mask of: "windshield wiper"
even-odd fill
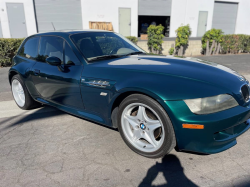
[[[146,54],[144,52],[140,51],[135,51],[137,52],[133,52],[126,54],[126,56],[140,54]]]
[[[119,55],[115,54],[109,55],[98,56],[89,58],[88,61],[89,62],[99,60],[105,59],[118,58],[124,56],[134,55],[139,54],[146,54],[146,53],[139,51],[135,52],[133,52],[123,55]]]
[[[117,58],[122,56],[119,55],[102,55],[104,56],[99,56],[93,57],[88,59],[89,62],[103,59]]]

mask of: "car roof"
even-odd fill
[[[57,31],[47,32],[35,34],[32,36],[36,36],[51,35],[67,36],[69,36],[70,35],[82,33],[97,32],[110,32],[112,31],[102,30],[90,29],[87,29],[83,30],[69,30]]]

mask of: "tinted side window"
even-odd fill
[[[79,60],[74,53],[71,48],[67,43],[66,41],[65,43],[65,64],[68,65],[79,65],[81,64]]]
[[[38,46],[40,37],[35,37],[28,39],[25,43],[21,48],[18,55],[22,56],[23,57],[35,60],[37,58],[38,52]]]
[[[63,64],[63,42],[64,42],[62,38],[50,36],[43,36],[45,37],[41,37],[40,46],[39,54],[38,56],[38,60],[42,62],[45,62],[47,57],[58,57],[62,62]]]

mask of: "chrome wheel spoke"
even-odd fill
[[[147,123],[148,130],[151,132],[154,132],[156,129],[161,127],[161,125],[159,121],[157,120],[151,120],[156,122],[152,123],[151,121],[151,123]]]
[[[138,125],[137,120],[137,118],[133,116],[131,116],[127,114],[125,114],[124,117],[129,123],[133,128],[134,129],[136,129]]]
[[[15,78],[12,82],[12,90],[14,98],[17,104],[21,107],[23,107],[25,104],[25,94],[22,86],[20,82],[16,79]]]
[[[132,139],[133,137],[133,141],[137,141],[141,138],[141,134],[139,130],[134,130],[133,135]]]
[[[22,87],[20,83],[18,83],[18,89],[21,90],[22,90]]]
[[[136,118],[137,116],[137,120],[138,119],[141,121],[146,120],[148,118],[146,112],[145,107],[141,106],[139,106],[137,114]]]
[[[24,91],[21,89],[19,89],[18,92],[20,94],[24,94]]]
[[[19,93],[19,96],[22,101],[26,100],[25,99],[25,97],[23,93]]]
[[[153,147],[157,147],[158,143],[155,139],[154,135],[150,130],[149,132],[145,132],[143,138],[150,143]]]
[[[19,87],[18,86],[14,86],[14,90],[18,93],[19,91]],[[15,84],[17,84],[16,82]]]
[[[153,109],[146,105],[142,103],[133,103],[129,105],[123,110],[121,122],[122,128],[122,130],[127,140],[136,148],[144,152],[153,152],[159,149],[162,145],[164,141],[165,136],[164,134],[165,132],[161,121],[158,115]],[[158,131],[159,127],[160,128],[162,129]],[[157,129],[157,134],[156,132]]]

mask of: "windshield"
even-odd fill
[[[111,32],[88,32],[90,33],[87,33],[75,34],[70,37],[88,61],[92,61],[94,59],[104,59],[102,58],[95,58],[98,57],[104,57],[117,56],[117,57],[130,54],[136,54],[137,52],[146,53],[146,52],[141,49],[129,40],[119,34]]]

